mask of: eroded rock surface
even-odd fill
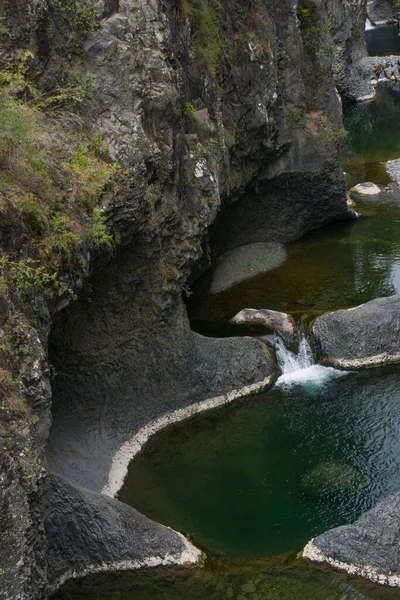
[[[288,314],[266,309],[251,309],[247,308],[242,310],[232,318],[230,322],[233,324],[244,325],[259,325],[271,330],[281,336],[282,338],[289,346],[293,344],[295,340],[295,324],[293,318]]]
[[[52,574],[51,587],[56,588],[67,579],[95,572],[132,570],[143,567],[193,564],[201,561],[203,555],[180,534],[147,518],[131,507],[117,500],[101,495],[77,489],[58,477],[48,476],[46,483],[46,500],[48,507],[46,514],[45,526],[48,549],[48,565]]]
[[[52,470],[78,487],[64,497],[86,502],[79,485],[98,493],[103,487],[114,454],[125,440],[150,419],[177,408],[262,380],[271,372],[271,360],[260,343],[248,340],[207,340],[191,333],[180,299],[192,267],[209,244],[203,242],[219,210],[222,216],[211,237],[213,254],[253,241],[288,241],[333,220],[355,216],[347,207],[341,160],[341,105],[335,90],[330,54],[333,33],[348,60],[356,55],[351,41],[365,2],[322,2],[312,7],[311,21],[298,22],[297,3],[290,0],[219,6],[214,35],[200,42],[196,32],[196,5],[187,13],[176,3],[130,0],[63,4],[56,1],[2,1],[2,42],[1,69],[17,64],[24,50],[35,54],[23,72],[47,100],[55,90],[79,88],[83,96],[78,110],[69,109],[63,116],[67,124],[79,123],[90,140],[97,133],[118,167],[118,178],[100,198],[109,229],[118,243],[113,250],[90,257],[85,247],[78,250],[77,267],[63,274],[77,293],[91,273],[80,300],[58,318],[53,304],[47,305],[37,294],[33,333],[26,336],[26,352],[35,358],[40,354],[39,367],[24,373],[25,414],[18,406],[11,416],[7,407],[1,499],[4,507],[17,506],[19,519],[8,519],[4,535],[13,547],[12,556],[5,545],[0,554],[0,566],[3,570],[2,599],[46,596],[46,581],[56,581],[55,562],[62,564],[63,573],[76,573],[78,563],[61,543],[57,548],[57,562],[49,556],[49,566],[44,565],[43,494],[46,466],[44,451],[50,423],[50,395],[47,339],[54,320],[50,357],[56,368],[55,403],[48,455]],[[9,251],[5,243],[16,238],[12,220],[2,223],[1,250]],[[50,136],[59,139],[58,119],[49,116]],[[0,323],[15,310],[14,306],[1,307]],[[318,43],[310,42],[309,32],[318,31]],[[336,14],[334,32],[329,30]]]
[[[216,293],[228,289],[241,282],[251,278],[259,274],[267,272],[278,267],[285,262],[287,256],[286,251],[283,245],[276,243],[257,243],[253,244],[249,244],[235,248],[218,257],[213,273],[213,277],[210,287],[210,293]]]
[[[395,494],[377,505],[352,524],[335,528],[313,539],[308,543],[303,552],[304,557],[317,562],[324,562],[332,566],[378,583],[393,586],[400,586],[400,549],[398,541],[400,533],[400,494]]]
[[[312,327],[312,331],[321,349],[323,363],[347,369],[354,369],[400,362],[400,294],[389,297],[377,299],[352,309],[334,311],[317,318]]]

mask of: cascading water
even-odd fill
[[[282,387],[303,384],[313,388],[318,387],[333,378],[344,375],[345,371],[340,371],[331,367],[326,367],[316,364],[311,346],[304,333],[300,333],[297,352],[289,350],[280,336],[273,334],[264,337],[272,345],[276,353],[277,361],[282,373],[275,385]]]
[[[370,20],[370,19],[367,18],[365,24],[365,30],[368,31],[374,29],[375,27]]]

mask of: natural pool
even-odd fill
[[[389,494],[400,490],[400,374],[388,374],[379,378],[376,373],[349,374],[323,381],[315,377],[261,394],[238,405],[205,414],[166,429],[152,439],[131,464],[127,481],[119,497],[154,519],[192,536],[196,544],[214,553],[235,559],[252,558],[282,554],[303,547],[311,537],[339,524],[351,522]]]
[[[232,600],[391,600],[400,598],[400,590],[384,588],[317,565],[306,564],[295,557],[299,549],[311,536],[339,523],[351,521],[382,498],[400,488],[399,442],[400,414],[400,373],[375,371],[370,374],[348,374],[321,384],[304,382],[285,390],[276,388],[268,393],[167,429],[153,438],[131,466],[130,477],[121,496],[146,514],[189,534],[209,553],[206,568],[184,571],[164,569],[94,577],[67,584],[57,595],[58,600]],[[245,306],[266,307],[289,311],[299,316],[353,305],[400,290],[400,193],[395,183],[376,200],[359,201],[356,208],[364,217],[355,222],[332,225],[288,246],[288,261],[273,272],[253,279],[221,294],[207,295],[207,277],[197,285],[189,304],[190,315],[198,320],[198,328],[218,335],[230,333],[226,320]],[[346,169],[351,185],[367,179],[386,186],[391,182],[382,162],[400,156],[400,103],[395,88],[380,88],[376,102],[350,108],[345,115],[346,128],[350,131],[346,152]]]
[[[400,46],[399,27],[395,25],[386,26],[368,27],[365,32],[365,36],[368,54],[372,56],[400,55]]]

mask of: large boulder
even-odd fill
[[[322,355],[322,362],[337,367],[348,369],[354,369],[395,363],[400,362],[400,293],[391,297],[379,298],[352,309],[334,311],[317,318],[312,327],[312,332],[320,347]]]
[[[382,25],[393,24],[397,23],[397,16],[398,10],[396,10],[393,0],[369,0],[367,4],[368,16],[373,25]]]
[[[375,582],[392,586],[400,586],[400,547],[398,541],[400,537],[400,493],[397,493],[379,504],[359,518],[355,523],[335,528],[311,540],[306,546],[303,552],[304,557],[316,562],[323,562],[352,574],[367,578]]]

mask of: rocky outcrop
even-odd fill
[[[368,579],[374,582],[391,586],[400,586],[400,559],[398,541],[400,530],[399,514],[400,510],[400,494],[395,494],[377,505],[352,524],[335,528],[313,539],[308,543],[303,552],[303,557],[316,562],[322,562],[334,567]]]
[[[335,311],[317,318],[312,325],[312,331],[320,347],[322,356],[321,361],[326,364],[345,369],[356,369],[396,363],[400,362],[400,294],[390,297],[377,299],[352,309]]]
[[[73,267],[65,267],[65,287],[73,283],[69,300],[81,289],[90,264],[90,279],[77,302],[68,307],[61,293],[60,303],[46,301],[37,289],[31,290],[35,303],[25,330],[25,350],[13,355],[32,357],[19,379],[22,405],[12,407],[9,387],[1,387],[6,426],[3,432],[1,496],[7,520],[3,547],[0,551],[3,599],[45,596],[48,576],[53,583],[66,574],[77,574],[77,556],[62,540],[69,533],[50,510],[49,517],[48,568],[43,561],[43,498],[46,468],[44,452],[50,421],[49,357],[55,368],[53,422],[47,456],[53,473],[75,487],[63,495],[76,506],[88,503],[79,513],[106,519],[116,505],[94,497],[107,483],[113,458],[122,444],[150,420],[204,400],[265,381],[275,368],[261,343],[248,340],[208,340],[191,333],[180,297],[192,267],[201,254],[208,229],[220,211],[221,216],[211,238],[215,254],[244,241],[290,240],[328,222],[354,215],[347,208],[341,161],[341,110],[331,73],[328,2],[313,4],[297,16],[297,3],[288,0],[270,3],[218,5],[207,20],[208,3],[116,2],[2,1],[2,69],[18,60],[26,49],[35,55],[23,68],[24,77],[48,100],[79,98],[79,109],[74,104],[47,117],[46,140],[59,140],[61,123],[91,138],[98,133],[116,166],[115,177],[102,194],[102,208],[117,245],[90,257],[86,246],[78,247]],[[87,195],[79,201],[63,188],[54,211],[67,206],[70,215],[80,215],[89,202]],[[1,251],[10,252],[7,242],[14,239],[16,218],[1,222]],[[12,301],[1,310],[1,327],[9,316],[19,314]],[[25,254],[29,228],[19,229],[20,251]],[[77,538],[89,544],[91,530],[80,532]],[[117,562],[118,543],[106,555]],[[58,514],[72,515],[67,504],[62,510],[57,499]],[[46,341],[53,321],[50,355]],[[60,543],[54,543],[56,525],[60,527]],[[91,566],[85,558],[81,573]],[[93,539],[96,549],[105,546]]]
[[[347,0],[343,2],[333,0],[328,8],[331,20],[332,34],[334,42],[334,51],[333,66],[336,85],[341,97],[345,100],[360,100],[370,96],[373,91],[370,82],[372,72],[367,57],[366,45],[364,37],[364,31],[367,12],[367,0]]]
[[[367,7],[368,13],[368,17],[373,25],[381,25],[394,24],[398,22],[398,13],[399,9],[395,7],[395,3],[394,0],[368,0]]]
[[[288,314],[266,309],[248,309],[248,308],[241,311],[233,317],[230,321],[232,324],[243,325],[256,325],[261,326],[276,333],[282,337],[286,345],[292,346],[296,339],[295,324],[293,318]]]
[[[78,490],[60,478],[49,476],[46,483],[46,495],[48,507],[45,524],[48,552],[48,566],[52,576],[50,588],[57,588],[67,579],[94,573],[108,571],[134,570],[143,567],[193,564],[201,562],[202,554],[180,534],[145,517],[127,505],[111,498],[82,490]]]

